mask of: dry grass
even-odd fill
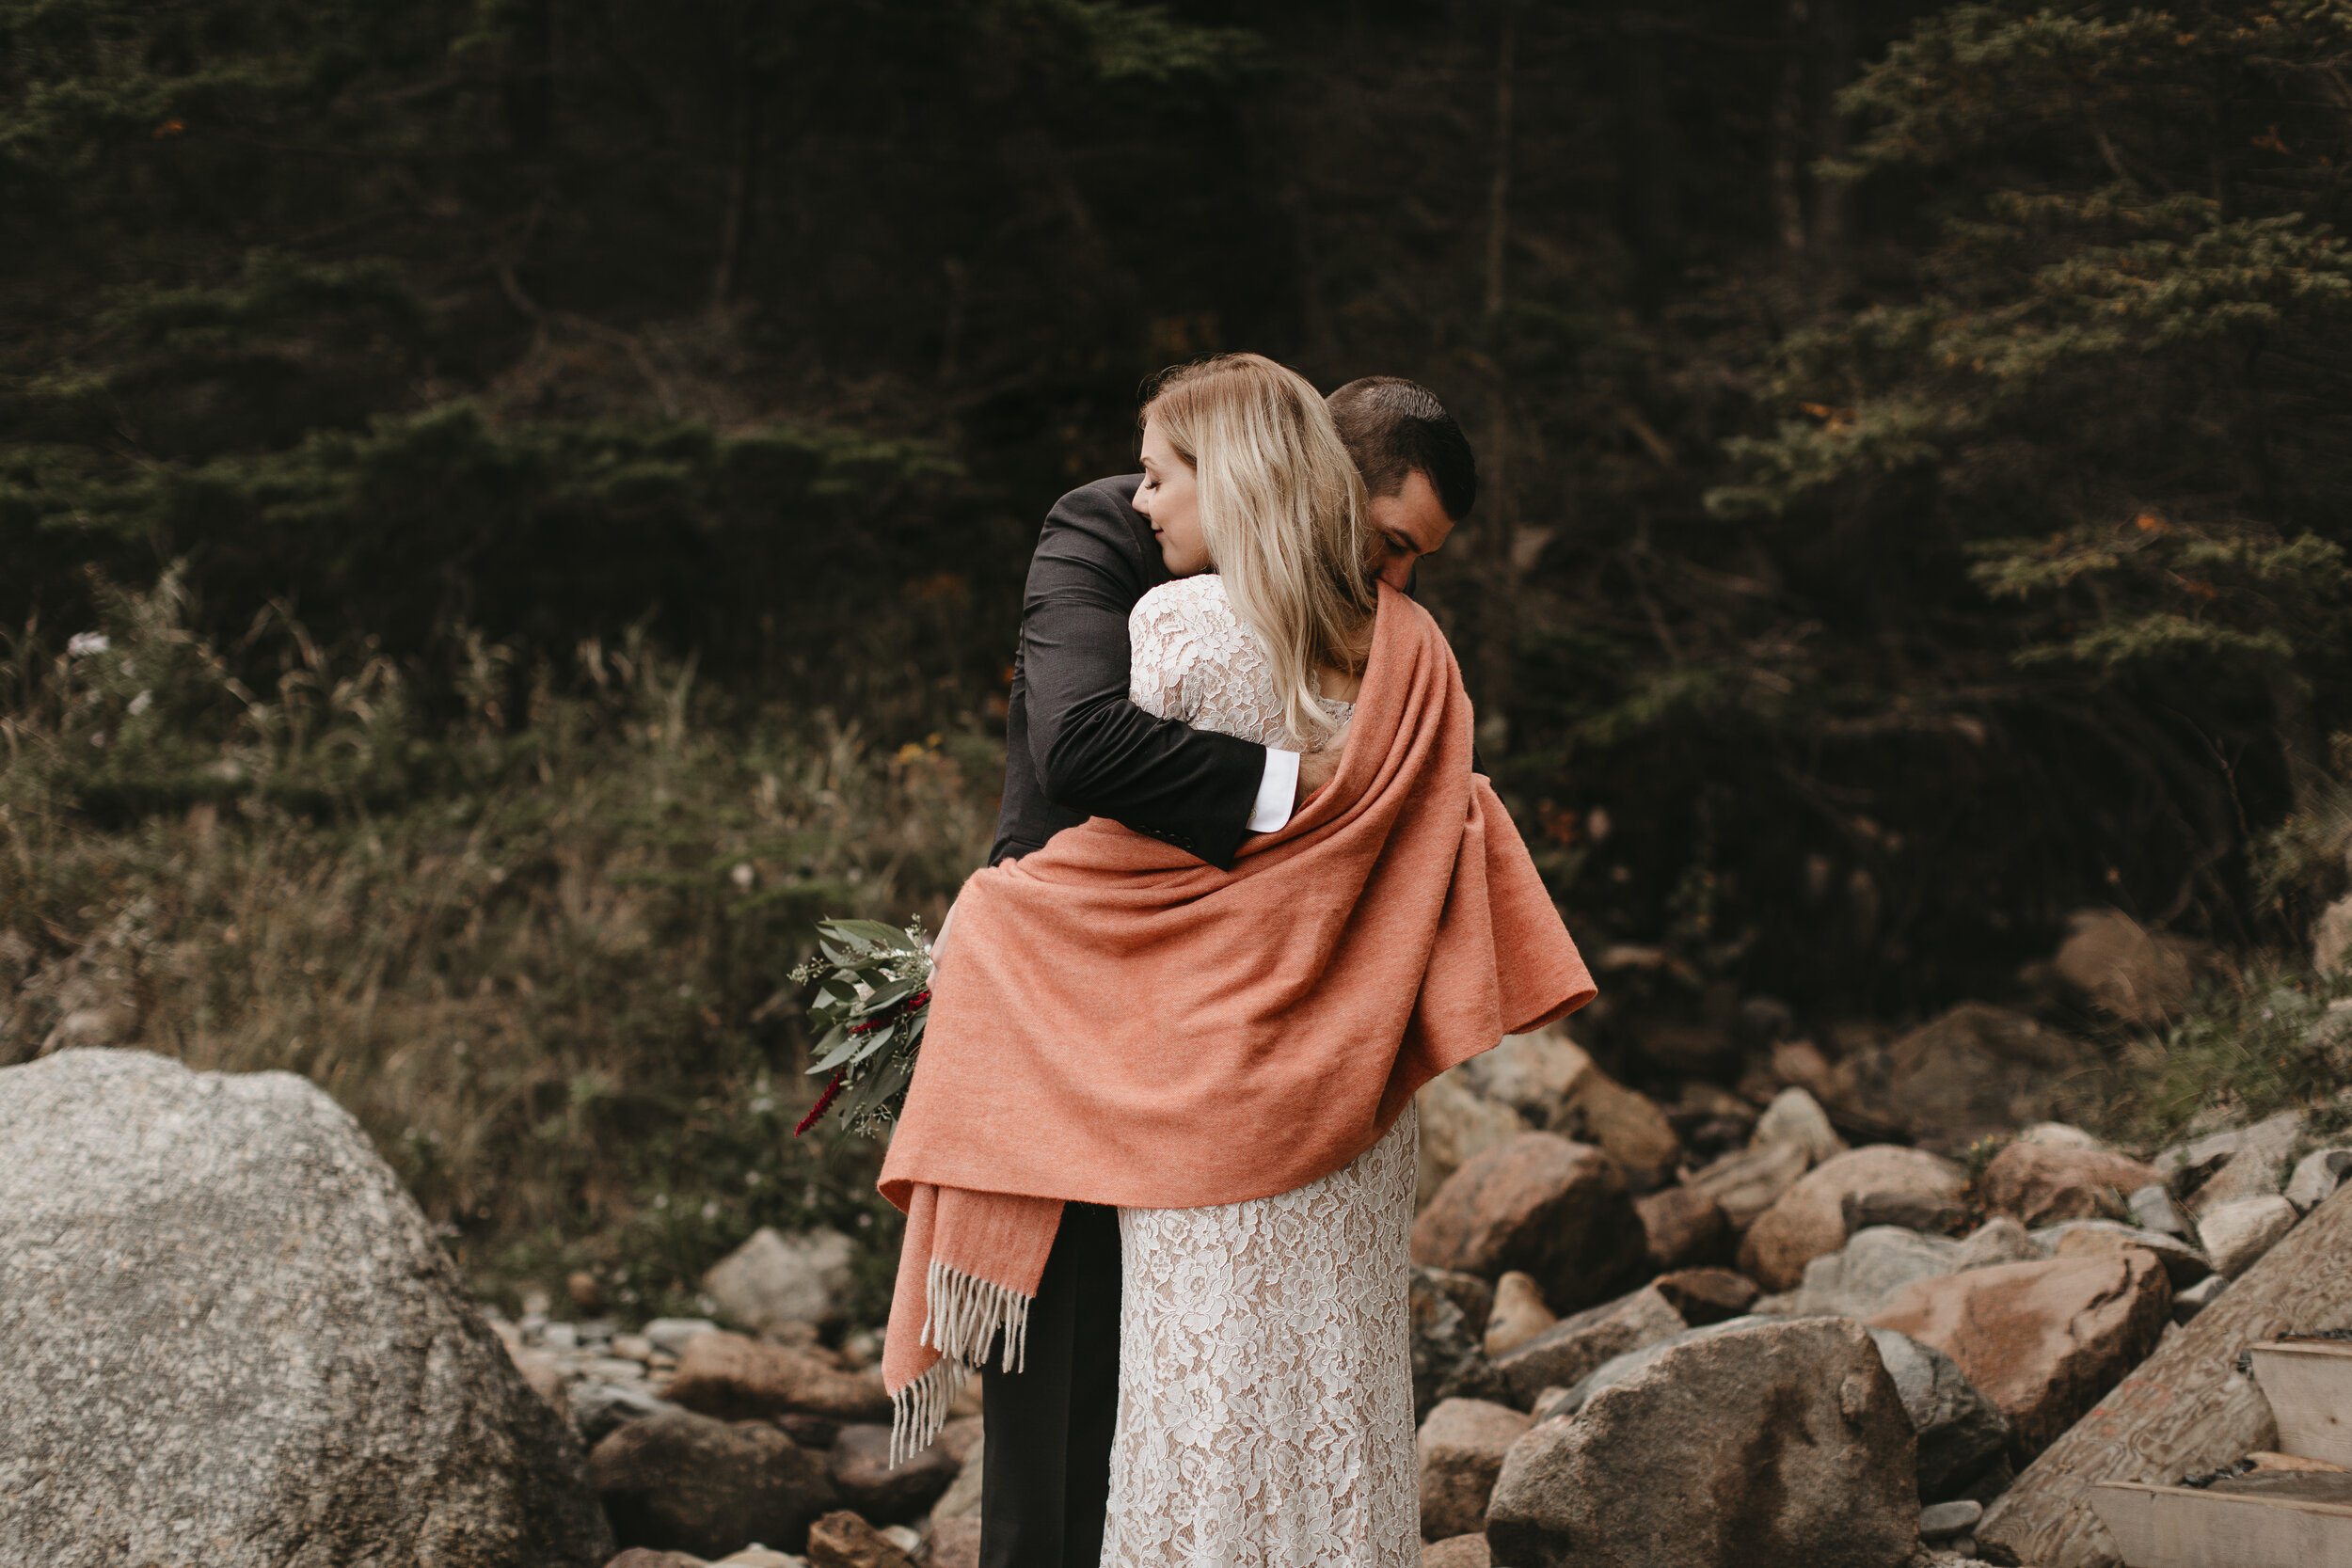
[[[365,1125],[483,1289],[500,1294],[594,1267],[625,1310],[684,1306],[699,1270],[757,1224],[833,1223],[888,1241],[890,1214],[871,1195],[872,1148],[789,1136],[804,1103],[798,999],[784,984],[818,913],[938,917],[952,888],[985,851],[998,752],[977,734],[883,750],[822,714],[735,713],[646,647],[583,647],[573,671],[516,672],[501,649],[459,639],[449,713],[426,716],[415,679],[376,660],[342,671],[286,622],[264,630],[279,659],[273,691],[182,631],[170,580],[153,595],[116,599],[103,651],[44,652],[27,636],[0,663],[0,1064],[74,1041],[138,1044],[210,1069],[296,1070],[326,1088]],[[887,1289],[878,1244],[868,1305]]]

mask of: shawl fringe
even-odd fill
[[[935,1259],[930,1263],[926,1282],[927,1314],[917,1341],[938,1350],[946,1356],[973,1368],[984,1364],[1000,1332],[1003,1336],[1001,1370],[1012,1373],[1025,1370],[1025,1339],[1033,1296],[960,1271]]]
[[[893,1395],[893,1423],[889,1467],[895,1469],[935,1441],[946,1422],[950,1407],[966,1386],[974,1369],[950,1355],[940,1360]]]
[[[893,1395],[893,1430],[889,1467],[895,1468],[935,1441],[947,1419],[949,1410],[1001,1338],[1001,1368],[1009,1373],[1025,1370],[1026,1330],[1034,1297],[967,1274],[933,1259],[925,1278],[927,1311],[918,1340],[941,1353],[941,1359]]]

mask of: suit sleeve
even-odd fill
[[[1033,761],[1046,798],[1070,810],[1106,816],[1228,869],[1244,835],[1266,766],[1264,747],[1149,714],[1129,700],[1129,614],[1147,584],[1131,525],[1120,512],[1125,499],[1106,485],[1092,485],[1063,498],[1047,519],[1026,584],[1021,649]]]

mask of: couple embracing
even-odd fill
[[[1329,399],[1271,359],[1236,354],[1181,368],[1159,380],[1142,409],[1142,473],[1073,491],[1050,515],[1029,576],[995,863],[968,880],[938,945],[930,1025],[881,1182],[908,1219],[884,1359],[902,1449],[929,1443],[975,1368],[984,1370],[983,1568],[1414,1568],[1420,1552],[1407,1312],[1407,1246],[1416,1173],[1414,1091],[1437,1073],[1588,1001],[1594,986],[1502,804],[1472,767],[1473,719],[1452,653],[1431,618],[1401,590],[1473,499],[1476,471],[1458,428],[1425,388],[1386,377],[1349,384]]]

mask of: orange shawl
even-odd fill
[[[958,897],[953,936],[942,953],[925,1039],[879,1186],[909,1216],[882,1362],[901,1451],[925,1446],[1000,1332],[1006,1369],[1021,1365],[1026,1320],[1067,1199],[1139,1208],[1205,1208],[1280,1194],[1341,1169],[1380,1140],[1422,1085],[1462,1061],[1582,1006],[1596,988],[1489,782],[1472,772],[1472,714],[1451,649],[1425,610],[1383,586],[1369,662],[1337,777],[1277,832],[1248,840],[1231,874],[1103,817],[1062,832],[1039,851],[974,874]]]

